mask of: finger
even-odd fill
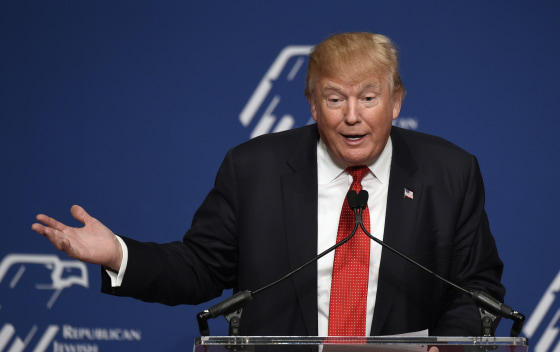
[[[41,222],[42,223],[47,227],[58,230],[59,231],[64,231],[67,227],[66,225],[60,222],[55,219],[43,214],[40,214],[36,216],[37,221]]]
[[[64,247],[67,245],[64,241],[68,242],[68,240],[64,240],[63,233],[52,228],[43,225],[38,223],[34,223],[31,227],[34,231],[49,239],[50,242],[58,249],[64,251]]]
[[[33,225],[32,223],[31,229],[41,235],[46,236],[45,229],[47,228],[43,225],[38,223],[34,223]]]
[[[66,228],[66,226],[55,220],[45,215],[41,214],[37,216],[37,220],[43,222],[45,225],[38,223],[32,224],[31,229],[47,238],[53,244],[55,248],[61,251],[66,252],[70,257],[75,253],[70,240],[64,232],[59,228]],[[55,228],[58,227],[59,229]]]
[[[77,205],[73,205],[70,210],[73,217],[80,222],[85,225],[85,224],[93,219],[81,206]]]
[[[34,223],[31,227],[34,231],[44,236],[48,237],[52,236],[53,233],[54,235],[54,229],[39,223]]]

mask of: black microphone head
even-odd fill
[[[368,192],[365,190],[361,190],[357,196],[357,199],[358,205],[361,209],[365,209],[367,206],[367,204],[369,196]]]
[[[347,198],[350,209],[354,210],[357,208],[359,208],[359,203],[357,191],[351,190],[347,192]]]
[[[358,194],[355,190],[350,190],[347,194],[347,198],[350,209],[354,210],[358,209],[358,208],[362,210],[366,208],[367,207],[367,203],[369,196],[368,192],[364,190],[361,190]]]

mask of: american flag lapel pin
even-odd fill
[[[411,190],[405,187],[404,190],[404,197],[407,198],[412,199],[410,200],[414,199],[414,192]]]

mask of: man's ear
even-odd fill
[[[392,96],[393,112],[393,120],[397,119],[400,113],[400,112],[402,105],[402,93],[398,92],[394,94],[393,98]]]

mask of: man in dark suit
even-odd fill
[[[103,292],[171,305],[200,303],[220,295],[224,289],[255,290],[283,276],[336,242],[338,221],[346,192],[353,181],[348,168],[367,168],[361,184],[371,194],[366,211],[371,217],[371,233],[435,272],[468,289],[484,291],[501,301],[505,292],[500,282],[502,267],[484,209],[484,188],[476,158],[443,139],[392,127],[392,121],[397,118],[405,92],[397,68],[397,52],[387,37],[368,33],[349,33],[333,36],[317,46],[310,56],[305,92],[316,124],[285,132],[258,137],[229,151],[217,175],[215,185],[195,215],[192,225],[182,241],[166,244],[144,243],[116,235],[76,205],[71,213],[85,225],[81,229],[70,228],[44,215],[38,215],[34,229],[72,257],[104,266]],[[481,323],[477,308],[466,295],[448,287],[389,251],[371,243],[367,268],[367,299],[364,334],[381,335],[425,331],[432,335],[479,335]],[[290,278],[256,295],[244,310],[241,333],[245,335],[329,335],[329,299],[333,274],[333,255],[325,257]]]

